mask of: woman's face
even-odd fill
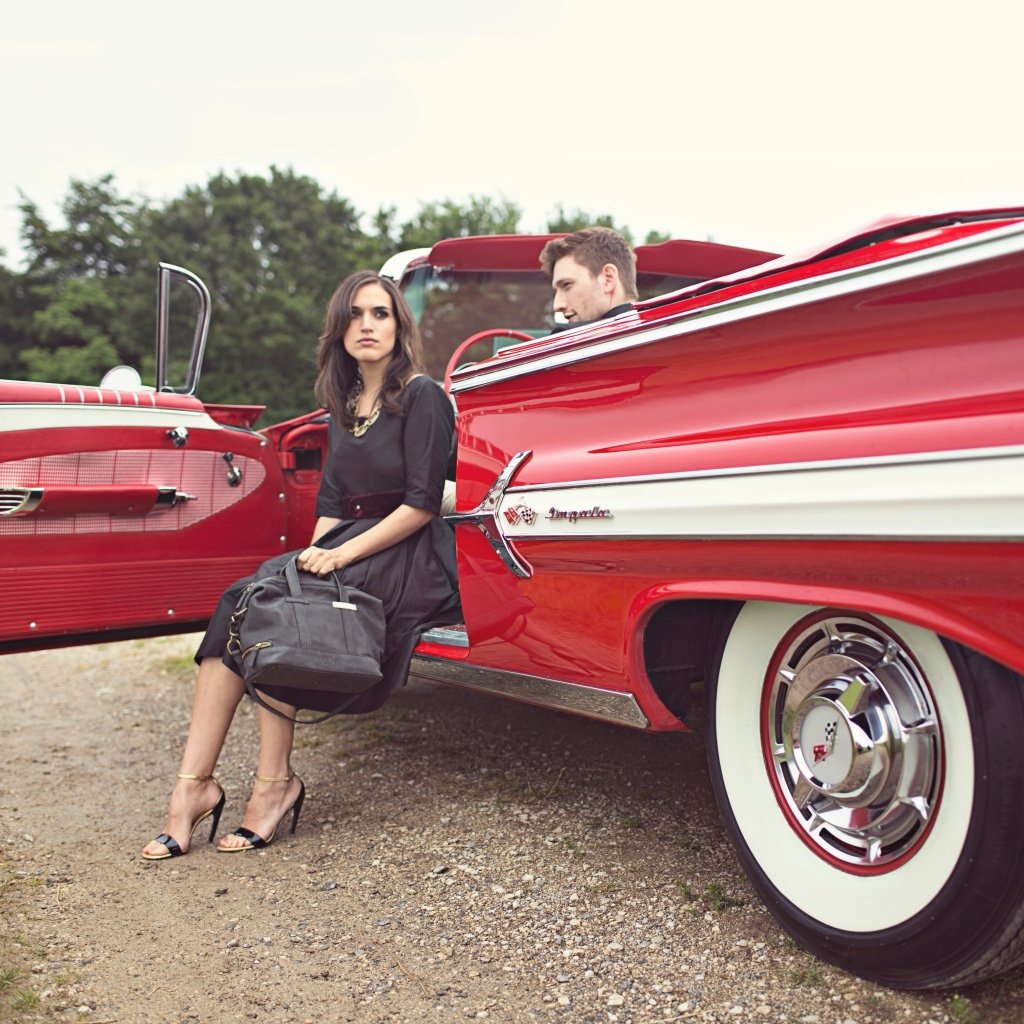
[[[344,348],[361,366],[367,368],[375,363],[378,369],[383,370],[392,357],[397,339],[397,321],[395,317],[391,297],[379,283],[371,282],[362,286],[354,295],[350,312],[351,320],[344,334]]]

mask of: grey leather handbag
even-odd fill
[[[342,585],[334,572],[324,578],[298,570],[296,558],[291,558],[280,572],[252,581],[241,593],[231,620],[228,649],[251,696],[263,706],[276,713],[256,692],[262,687],[320,691],[339,695],[339,710],[355,695],[378,683],[382,677],[380,664],[386,635],[382,601],[359,590]]]

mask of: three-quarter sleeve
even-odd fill
[[[315,513],[318,518],[323,517],[338,519],[342,518],[340,499],[341,495],[333,473],[334,463],[328,456],[323,462],[323,469],[315,507]],[[328,452],[332,451],[336,443],[335,433],[337,428],[332,420],[328,428]]]
[[[440,512],[442,496],[453,439],[455,418],[451,402],[440,386],[427,377],[419,377],[410,383],[403,425],[403,451],[406,477],[404,504],[436,514]]]

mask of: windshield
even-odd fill
[[[460,343],[477,332],[503,328],[525,332],[537,337],[549,334],[554,325],[551,283],[540,270],[485,271],[475,270],[445,270],[422,265],[414,269],[403,281],[402,289],[420,325],[424,348],[425,369],[433,379],[443,379],[449,358]],[[638,288],[641,299],[676,290],[696,282],[697,278],[669,275],[639,273]],[[460,363],[472,363],[488,357],[505,345],[522,339],[489,338],[471,347],[460,359]]]

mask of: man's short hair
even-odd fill
[[[621,234],[610,228],[596,225],[550,241],[543,248],[540,257],[541,267],[549,277],[553,276],[555,264],[565,256],[570,256],[596,276],[605,265],[610,263],[618,269],[619,277],[627,298],[636,300],[637,296],[636,271],[636,257]]]

